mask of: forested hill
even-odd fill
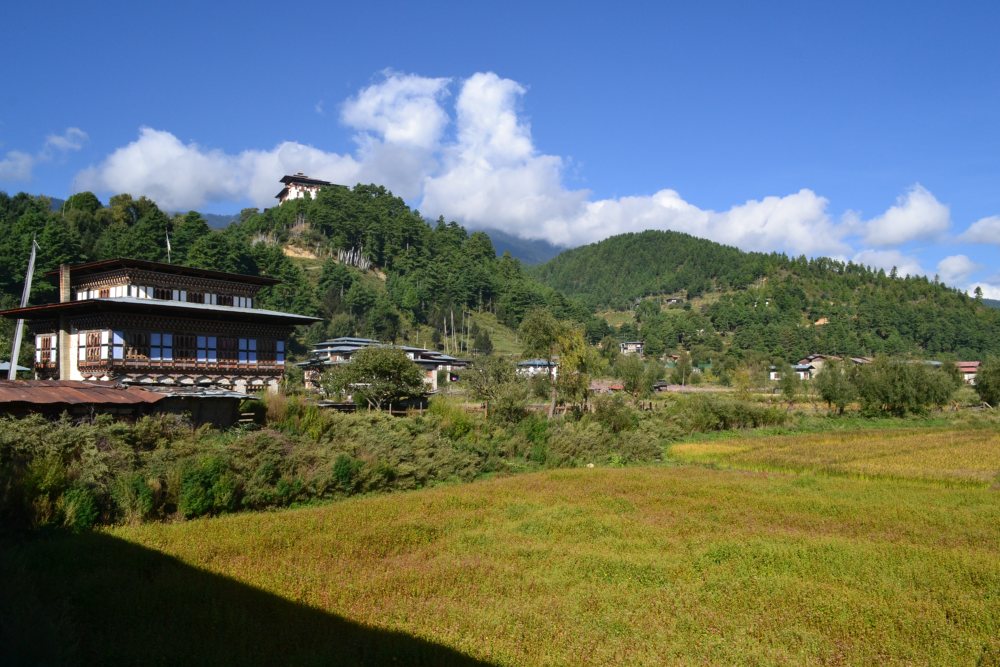
[[[545,283],[570,295],[577,296],[593,307],[627,308],[643,296],[679,293],[692,298],[712,289],[737,289],[747,286],[766,274],[770,268],[785,262],[784,256],[750,253],[678,232],[653,230],[614,236],[599,242],[565,251],[550,261],[532,269],[532,273]]]
[[[167,238],[169,234],[172,263],[241,273],[270,275],[281,280],[281,284],[263,289],[258,299],[259,306],[324,317],[324,322],[302,335],[301,343],[336,335],[361,335],[396,341],[423,327],[425,337],[461,326],[463,311],[490,311],[505,325],[516,327],[528,309],[545,306],[559,317],[586,323],[591,311],[527,275],[518,261],[508,256],[497,257],[489,235],[468,232],[458,224],[441,220],[432,225],[382,186],[360,185],[353,188],[325,188],[315,200],[297,200],[268,210],[244,209],[237,221],[223,229],[212,229],[206,217],[196,212],[170,215],[144,196],[116,195],[105,204],[90,192],[75,194],[55,208],[49,198],[0,192],[0,308],[15,306],[19,296],[33,236],[40,248],[30,303],[52,301],[56,287],[43,275],[61,264],[121,257],[167,262]],[[0,350],[9,334],[10,321],[0,321]]]
[[[651,231],[614,237],[569,251],[530,271],[548,285],[595,308],[634,309],[633,334],[645,340],[654,352],[679,348],[737,352],[760,351],[777,358],[794,359],[808,353],[855,354],[916,354],[949,355],[978,359],[989,353],[1000,353],[1000,311],[943,284],[923,277],[899,277],[856,264],[827,259],[789,258],[781,254],[749,253],[677,232]],[[671,297],[679,301],[666,309]]]

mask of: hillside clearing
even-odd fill
[[[497,664],[874,664],[973,664],[1000,658],[1000,493],[983,487],[678,466],[554,471],[278,512],[246,514],[176,524],[121,527],[97,535],[43,540],[6,550],[0,562],[37,605],[19,615],[28,638],[46,628],[31,622],[32,610],[65,609],[48,630],[70,636],[81,656],[108,650],[124,661],[152,655],[174,663],[223,655],[235,662],[345,662],[401,656],[404,663],[464,662],[466,655]],[[892,441],[901,452],[912,438],[906,434]]]

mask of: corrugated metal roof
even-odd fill
[[[0,403],[63,404],[120,404],[118,405],[153,403],[163,400],[166,396],[137,387],[125,387],[113,382],[37,380],[15,381],[4,380],[0,382]]]
[[[8,372],[10,369],[10,361],[0,361],[0,372]],[[16,370],[19,372],[26,372],[32,369],[24,367],[16,364]]]

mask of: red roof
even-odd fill
[[[976,372],[980,366],[981,362],[977,361],[960,361],[955,364],[959,371],[970,372]]]
[[[125,387],[113,382],[39,380],[17,381],[2,380],[0,384],[0,403],[63,404],[117,404],[121,405],[152,404],[164,399],[164,395],[138,387]]]

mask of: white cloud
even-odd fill
[[[968,286],[967,291],[968,294],[972,295],[977,287],[981,288],[984,298],[1000,300],[1000,283],[995,283],[979,281],[973,283]]]
[[[944,283],[951,285],[956,285],[964,282],[980,266],[966,256],[961,254],[946,257],[939,261],[937,268],[939,276]]]
[[[348,126],[365,133],[374,132],[386,143],[430,149],[437,145],[449,120],[447,112],[438,104],[438,98],[447,92],[448,78],[430,78],[386,72],[385,79],[364,89],[344,104],[341,113],[341,120]]]
[[[36,161],[36,157],[30,154],[19,151],[13,150],[7,152],[4,157],[0,160],[0,181],[25,181],[31,178],[33,168]]]
[[[69,127],[60,135],[53,134],[47,137],[42,147],[38,152],[33,154],[21,151],[13,150],[7,152],[0,161],[0,181],[26,181],[31,179],[33,170],[37,164],[55,159],[66,152],[80,150],[89,137],[85,132],[79,128]]]
[[[87,133],[80,129],[75,127],[71,127],[66,129],[64,133],[60,135],[53,134],[47,137],[43,151],[50,151],[54,150],[63,152],[80,150],[88,139]]]
[[[923,275],[927,273],[921,266],[918,260],[897,250],[874,250],[868,249],[854,254],[853,262],[889,272],[895,267],[900,277],[909,275],[914,276]]]
[[[967,242],[976,243],[993,244],[1000,245],[1000,216],[989,216],[976,221],[959,237],[959,240]]]
[[[166,210],[181,210],[197,208],[208,202],[250,199],[259,206],[270,206],[279,187],[275,175],[304,171],[315,177],[344,182],[357,172],[357,166],[352,158],[325,152],[310,146],[285,141],[269,151],[248,150],[236,155],[203,148],[194,143],[185,144],[169,132],[142,127],[137,140],[115,151],[101,163],[78,174],[74,184],[76,190],[123,192],[150,197]]]
[[[613,234],[650,229],[675,229],[752,250],[784,249],[796,253],[843,252],[849,248],[841,241],[845,231],[828,219],[825,200],[808,189],[783,197],[774,196],[750,201],[722,212],[701,209],[685,201],[676,191],[665,189],[652,195],[590,201],[588,190],[569,190],[562,185],[564,161],[558,156],[540,154],[534,147],[529,126],[518,117],[517,102],[526,90],[519,84],[491,73],[477,74],[465,81],[457,100],[457,140],[446,148],[441,172],[426,178],[422,211],[453,217],[473,227],[494,227],[528,238],[543,238],[556,243],[574,245],[596,241]]]
[[[885,213],[867,222],[851,212],[834,221],[828,211],[828,200],[811,190],[765,196],[721,210],[702,209],[668,187],[651,194],[594,200],[589,190],[568,188],[564,183],[566,159],[538,151],[520,105],[527,89],[522,84],[491,72],[477,73],[461,81],[388,72],[341,105],[339,121],[354,132],[355,148],[342,154],[288,140],[271,149],[254,149],[232,154],[182,141],[169,132],[143,127],[137,139],[78,175],[75,188],[149,195],[167,209],[180,210],[212,203],[250,201],[259,206],[271,206],[281,175],[298,172],[341,183],[373,182],[383,184],[431,217],[453,218],[472,228],[497,228],[519,236],[575,246],[621,233],[649,229],[677,230],[750,250],[787,252],[793,254],[848,256],[855,254],[847,240],[861,236],[876,248],[946,232],[949,224],[949,210],[921,185],[914,185]],[[915,259],[884,249],[859,252],[860,261],[885,267],[898,266],[900,273],[925,273]]]
[[[881,215],[867,222],[867,232],[865,236],[865,242],[871,245],[880,246],[896,245],[919,239],[934,237],[947,231],[950,225],[950,213],[948,207],[942,204],[927,190],[919,184],[915,184],[904,194],[897,198],[897,203]]]

